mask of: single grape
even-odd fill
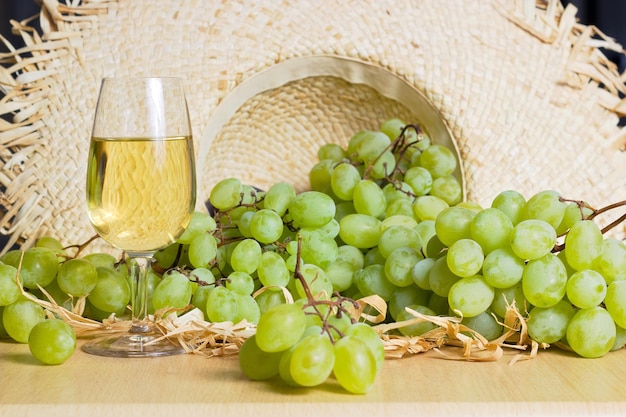
[[[239,317],[239,309],[236,297],[232,291],[223,286],[218,286],[209,292],[207,299],[206,311],[209,321],[217,323],[222,322],[237,322]]]
[[[196,211],[193,213],[189,224],[181,236],[177,240],[178,243],[185,244],[190,244],[195,237],[201,234],[213,231],[216,227],[216,221],[209,213]]]
[[[275,211],[268,209],[262,209],[253,213],[250,222],[250,232],[253,238],[261,243],[268,244],[277,241],[283,233],[283,220]]]
[[[514,226],[522,220],[526,204],[526,200],[522,194],[514,190],[505,190],[497,195],[492,202],[491,207],[502,211],[511,221]]]
[[[201,233],[194,237],[189,246],[187,255],[191,264],[194,268],[207,267],[216,258],[218,249],[217,240],[213,235],[206,233]]]
[[[410,185],[403,181],[394,181],[387,184],[383,186],[383,192],[385,199],[387,203],[387,208],[392,203],[399,200],[411,203],[415,194],[413,190]]]
[[[353,271],[360,269],[364,267],[365,257],[362,251],[358,248],[354,246],[345,244],[338,247],[338,253],[337,260],[344,260],[348,261],[351,265]]]
[[[427,220],[435,220],[439,215],[442,212],[450,207],[444,200],[438,197],[429,195],[422,195],[417,198],[413,204],[413,209],[414,217],[422,221]]]
[[[87,297],[88,299],[96,308],[105,312],[117,312],[125,309],[129,302],[131,293],[129,283],[127,277],[122,273],[110,268],[102,267],[97,267],[98,280],[94,288]]]
[[[318,231],[320,229],[301,229],[298,235],[302,238],[301,253],[302,260],[306,263],[311,263],[324,268],[334,262],[338,255],[338,246],[336,241],[333,237]]]
[[[608,284],[610,282],[622,280],[626,280],[626,243],[625,243],[615,238],[610,237],[603,240],[600,253],[594,260],[591,267],[602,274]]]
[[[209,293],[215,288],[213,285],[201,285],[196,288],[193,292],[191,299],[191,304],[195,307],[202,311],[204,316],[205,320],[208,320],[208,315],[206,311],[206,308],[208,300]],[[154,312],[154,307],[152,307],[152,312]]]
[[[592,212],[592,210],[586,207],[581,208],[578,203],[574,202],[570,202],[566,207],[563,219],[559,225],[556,229],[559,236],[565,233],[577,222],[588,218],[588,217]]]
[[[325,293],[327,299],[332,294],[333,290],[333,286],[323,269],[316,265],[312,264],[304,264],[300,269],[301,276],[307,284],[312,294],[316,298]],[[295,280],[296,295],[304,299],[307,295],[300,279]]]
[[[334,195],[331,184],[331,176],[336,164],[336,162],[327,158],[326,160],[322,160],[313,166],[309,172],[309,183],[311,187],[311,190],[325,194],[330,196]]]
[[[117,260],[112,254],[95,252],[86,255],[80,258],[87,261],[91,263],[96,267],[104,267],[114,269],[117,262]]]
[[[359,141],[351,147],[349,143],[348,151],[351,155],[356,153],[356,159],[363,162],[369,162],[373,161],[387,149],[391,142],[390,138],[382,132],[366,130],[359,133],[360,137]]]
[[[184,274],[174,271],[169,271],[163,278],[156,287],[152,295],[152,305],[155,310],[160,310],[166,308],[171,308],[180,309],[185,307],[190,304],[193,290],[192,284]]]
[[[418,261],[414,266],[411,273],[414,283],[420,288],[429,292],[431,289],[429,281],[429,274],[431,269],[435,262],[435,258],[431,258],[427,257]]]
[[[602,248],[603,236],[598,225],[591,220],[582,220],[572,225],[565,238],[565,255],[570,266],[576,270],[591,269],[594,261],[602,252]]]
[[[88,261],[79,258],[77,259],[71,259],[61,264],[57,276],[57,281],[59,288],[67,294],[77,297],[87,296],[95,287],[98,280],[98,275],[96,267]]]
[[[408,229],[413,229],[417,227],[418,223],[412,216],[402,215],[398,214],[398,215],[387,216],[382,220],[381,227],[381,231],[384,231],[389,228],[393,226],[400,226],[404,227]]]
[[[430,270],[428,276],[430,289],[436,294],[442,297],[448,297],[449,291],[453,284],[460,280],[461,278],[450,271],[445,256],[440,258],[436,259]]]
[[[232,291],[233,294],[237,303],[237,310],[238,314],[234,321],[235,322],[239,322],[244,320],[250,323],[256,324],[260,318],[261,313],[260,308],[255,299],[251,295],[245,294],[238,292]]]
[[[333,371],[335,377],[341,386],[349,392],[356,394],[364,394],[372,389],[377,373],[377,369],[376,360],[369,347],[360,338],[353,336],[345,336],[337,341],[334,346],[335,360]]]
[[[278,375],[278,367],[282,352],[267,353],[259,348],[256,342],[256,335],[253,335],[246,339],[240,348],[238,355],[240,368],[247,377],[252,380],[266,380]]]
[[[490,308],[497,316],[504,317],[510,305],[514,305],[520,312],[525,312],[527,308],[527,304],[522,287],[521,283],[507,288],[494,288],[494,299]]]
[[[461,202],[463,195],[461,183],[457,179],[457,178],[451,175],[446,175],[434,179],[431,187],[430,194],[431,195],[438,197],[445,201],[451,206],[453,206]]]
[[[342,200],[351,201],[353,197],[354,190],[356,186],[361,180],[361,174],[355,166],[346,162],[338,165],[333,171],[331,177],[331,186],[336,196]]]
[[[183,245],[179,243],[174,243],[166,247],[157,251],[153,256],[154,267],[156,267],[161,270],[167,270],[172,268],[178,265],[179,257],[182,251]],[[107,264],[89,261],[91,263],[95,266],[103,266],[111,268],[114,268],[115,260],[114,258],[113,261]],[[87,260],[86,256],[80,259]]]
[[[456,241],[449,247],[446,257],[446,261],[451,272],[460,277],[468,277],[478,274],[482,267],[484,259],[483,249],[475,240],[463,238]]]
[[[230,263],[234,271],[244,272],[248,274],[252,274],[256,271],[261,260],[262,250],[260,245],[255,239],[245,239],[236,244],[231,254]]]
[[[626,329],[623,328],[619,326],[616,326],[616,336],[613,345],[610,350],[610,351],[614,351],[622,349],[626,347]]]
[[[577,307],[582,308],[592,308],[599,305],[605,298],[607,291],[607,285],[601,274],[593,270],[581,270],[571,275],[567,281],[566,290],[566,294],[569,301]]]
[[[538,259],[529,262],[524,270],[522,278],[522,286],[525,298],[534,306],[546,308],[557,304],[565,295],[567,279],[567,273],[565,267],[558,257],[552,254],[548,254]]]
[[[273,306],[286,303],[285,295],[284,295],[283,291],[264,291],[256,294],[255,300],[259,307],[260,313],[263,314]]]
[[[354,272],[354,283],[363,296],[373,295],[375,294],[387,301],[391,296],[397,287],[390,282],[386,277],[384,265],[378,264],[373,264]]]
[[[299,227],[308,227],[317,228],[323,226],[333,219],[336,210],[335,203],[329,195],[316,191],[306,191],[297,195],[289,206],[288,210],[295,224]]]
[[[443,210],[435,219],[435,227],[438,237],[445,245],[449,246],[459,239],[471,238],[471,223],[476,213],[466,208],[458,207],[450,207]]]
[[[525,265],[524,261],[516,255],[510,247],[495,249],[486,256],[483,262],[482,269],[483,275],[487,283],[495,288],[508,288],[513,286],[521,281]]]
[[[626,329],[626,281],[622,280],[614,281],[608,286],[604,301],[606,308],[618,326]]]
[[[28,339],[28,343],[30,351],[34,357],[44,364],[49,365],[56,365],[65,362],[73,353],[76,347],[76,336],[74,331],[71,326],[62,320],[58,319],[49,319],[40,322],[31,329]]]
[[[242,197],[241,195],[243,191],[243,185],[239,179],[235,178],[226,178],[219,181],[211,190],[209,200],[213,207],[219,210],[228,210],[238,205]]]
[[[361,322],[357,322],[347,327],[345,331],[345,336],[352,336],[358,338],[365,343],[372,353],[375,359],[376,365],[376,373],[379,373],[384,363],[385,353],[384,345],[378,333],[368,324]]]
[[[382,179],[388,177],[394,170],[396,166],[396,157],[390,150],[386,150],[380,154],[377,158],[369,162],[371,164],[369,170],[365,175],[369,175],[369,178],[376,179]]]
[[[395,225],[387,228],[382,231],[378,244],[378,247],[382,256],[386,258],[395,250],[401,247],[407,247],[419,252],[422,248],[422,243],[421,238],[417,231],[413,228],[406,227],[401,225]]]
[[[54,237],[50,236],[43,236],[38,238],[34,245],[37,247],[45,247],[51,249],[56,255],[59,261],[59,262],[63,261],[67,259],[68,255],[66,251],[60,241]]]
[[[554,343],[562,339],[566,334],[568,325],[571,319],[574,315],[575,311],[571,304],[564,300],[562,300],[553,306],[545,308],[535,307],[530,311],[529,319],[527,320],[528,332],[531,338],[539,343]]]
[[[257,274],[260,281],[263,286],[271,288],[275,286],[277,291],[279,287],[286,287],[290,278],[290,274],[285,261],[277,252],[267,251],[262,253],[260,262],[257,268]]]
[[[18,276],[18,269],[12,266],[0,263],[0,306],[5,306],[13,303],[19,299],[21,293],[17,278]],[[21,278],[19,280],[21,283]]]
[[[28,343],[28,338],[31,331],[34,326],[45,319],[45,313],[43,308],[35,302],[21,296],[17,301],[4,307],[2,317],[4,329],[11,338],[17,342],[22,343]]]
[[[380,127],[380,131],[386,134],[389,138],[392,141],[399,137],[406,123],[402,120],[398,118],[391,118],[383,121]]]
[[[340,292],[347,291],[353,284],[354,265],[347,260],[343,259],[337,259],[325,267],[324,270],[328,278],[332,282],[333,291]]]
[[[263,203],[265,209],[273,210],[280,216],[284,215],[287,209],[296,196],[296,192],[294,188],[291,184],[284,182],[276,182],[266,192]]]
[[[464,317],[474,317],[486,311],[492,303],[494,298],[494,289],[486,282],[482,276],[478,275],[469,277],[465,277],[454,283],[449,290],[448,297],[450,308]]]
[[[399,247],[392,252],[387,258],[384,266],[386,278],[394,285],[398,287],[406,287],[414,284],[413,279],[412,272],[415,265],[419,260],[423,259],[421,253],[410,247]]]
[[[397,321],[397,316],[399,312],[405,309],[405,307],[412,305],[422,305],[426,306],[428,304],[430,297],[430,292],[413,285],[405,287],[398,287],[392,294],[388,303],[388,309],[389,315]]]
[[[421,238],[422,246],[426,246],[427,244],[433,236],[436,236],[435,221],[433,220],[422,220],[413,228],[417,231]]]
[[[412,167],[407,170],[404,177],[404,182],[409,185],[413,193],[417,196],[422,196],[426,195],[430,193],[433,186],[433,178],[431,174],[427,169],[420,166],[415,166],[417,167]],[[443,200],[447,202],[444,198]]]
[[[251,295],[254,290],[255,285],[252,277],[248,274],[244,272],[238,271],[234,271],[228,275],[225,286],[231,291],[246,295]]]
[[[419,161],[420,166],[426,168],[431,174],[435,178],[451,175],[455,170],[457,166],[457,161],[456,157],[452,151],[446,147],[441,145],[433,144],[424,150],[420,156]]]
[[[382,190],[378,184],[371,180],[362,180],[354,186],[353,198],[353,202],[356,212],[362,214],[378,218],[382,217],[384,215],[386,208],[386,202],[384,194]]]
[[[472,239],[479,243],[486,255],[494,250],[500,248],[509,247],[510,235],[513,229],[513,224],[510,219],[505,213],[495,208],[488,208],[478,212],[471,222],[470,231]]]
[[[24,287],[30,289],[37,289],[39,286],[44,287],[51,283],[55,278],[59,268],[59,261],[56,254],[53,250],[46,247],[31,247],[23,252],[23,256],[21,262],[20,276]],[[20,259],[21,255],[19,251],[15,252],[11,251],[11,254],[6,253],[3,262],[16,268],[20,265]]]
[[[608,311],[601,307],[596,307],[589,309],[581,309],[575,313],[571,319],[566,332],[567,341],[569,345],[578,355],[588,358],[595,358],[603,356],[611,350],[616,336],[616,325]]]
[[[532,260],[540,258],[550,253],[556,242],[556,231],[550,224],[542,220],[534,219],[523,220],[514,227],[510,237],[510,244],[512,249],[517,256],[526,260]]]
[[[332,143],[326,143],[318,148],[317,155],[319,160],[326,160],[339,161],[346,157],[346,153],[344,149],[338,144]]]
[[[415,323],[404,325],[398,329],[402,335],[409,336],[420,336],[438,327],[430,321],[423,320],[425,321],[419,321]],[[423,315],[432,316],[436,316],[436,314],[433,310],[426,306],[417,304],[409,305],[406,307]],[[397,322],[403,322],[409,320],[417,319],[413,314],[405,309],[403,309],[397,313]]]
[[[326,335],[318,334],[312,334],[305,337],[298,342],[291,353],[289,362],[290,370],[290,375],[296,384],[309,387],[316,386],[326,381],[332,372],[335,360],[333,346],[329,339]]]
[[[261,316],[257,325],[256,340],[258,347],[265,352],[278,352],[287,350],[295,344],[301,337],[304,332],[306,325],[306,318],[304,313],[298,304],[279,304],[270,308]]]
[[[464,317],[461,322],[464,325],[478,333],[490,341],[492,341],[498,338],[502,335],[504,328],[494,317],[492,313],[488,310],[472,317]]]
[[[377,246],[379,242],[381,234],[380,229],[381,221],[374,217],[362,214],[348,214],[340,220],[340,229],[339,236],[343,242],[361,249],[371,248]]]
[[[550,224],[554,229],[558,228],[564,216],[567,205],[565,202],[561,201],[561,197],[559,193],[553,190],[545,190],[537,193],[530,198],[526,203],[523,215],[525,219],[535,219],[542,220]]]

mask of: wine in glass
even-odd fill
[[[88,160],[86,192],[88,213],[92,224],[99,235],[110,244],[126,253],[130,261],[132,326],[128,333],[85,344],[82,350],[97,355],[123,357],[159,356],[183,353],[183,348],[166,339],[157,340],[161,334],[156,332],[147,315],[147,289],[146,276],[153,253],[175,242],[190,222],[195,206],[196,192],[194,151],[189,118],[182,80],[178,78],[155,78],[129,77],[125,78],[106,78],[102,81],[96,109]]]

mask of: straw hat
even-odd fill
[[[104,76],[141,75],[174,75],[184,77],[198,156],[199,208],[215,181],[230,175],[261,187],[277,181],[289,181],[303,190],[318,147],[325,142],[345,143],[356,130],[377,127],[386,117],[397,116],[422,123],[435,139],[458,150],[467,198],[486,206],[498,192],[512,188],[528,196],[542,189],[554,189],[569,197],[586,200],[598,206],[626,199],[626,132],[617,125],[626,108],[619,95],[626,90],[623,78],[599,50],[599,46],[621,51],[621,47],[594,28],[576,23],[574,6],[563,7],[558,1],[512,0],[332,1],[210,1],[88,0],[59,3],[55,0],[44,0],[40,17],[42,36],[29,29],[30,22],[14,23],[28,46],[0,55],[0,88],[7,94],[0,102],[0,113],[10,119],[0,122],[0,229],[13,241],[29,247],[42,233],[57,236],[67,244],[82,242],[93,234],[84,209],[84,182],[87,150],[99,81]]]

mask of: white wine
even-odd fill
[[[146,138],[92,138],[89,152],[87,180],[87,202],[89,217],[98,234],[112,245],[130,253],[148,253],[162,248],[174,242],[188,225],[195,207],[196,184],[192,137],[187,136],[158,139]]]

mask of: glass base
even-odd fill
[[[143,332],[139,333],[131,333],[122,335],[118,335],[84,344],[81,349],[87,353],[101,356],[134,358],[139,357],[155,357],[182,354],[187,352],[181,346],[177,345],[166,339],[153,342],[158,336]]]

